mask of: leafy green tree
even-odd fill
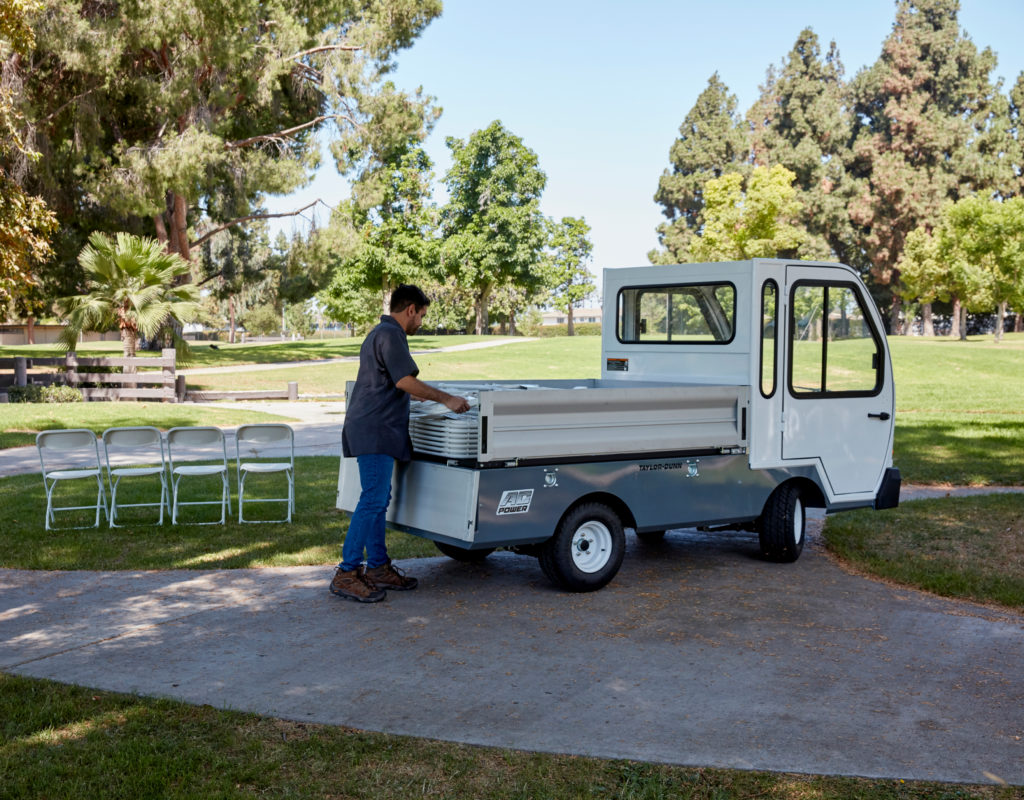
[[[751,138],[754,163],[762,166],[781,165],[795,174],[796,198],[802,206],[801,220],[810,237],[803,249],[803,256],[821,259],[835,258],[844,263],[856,263],[858,256],[847,207],[857,187],[847,174],[845,164],[848,159],[851,126],[844,102],[843,68],[834,41],[823,56],[817,35],[808,27],[802,31],[778,72],[770,68],[758,100],[746,115],[751,127]]]
[[[548,270],[554,308],[566,312],[569,336],[575,335],[573,311],[575,306],[596,289],[592,275],[587,266],[592,256],[593,246],[589,238],[590,227],[583,218],[563,217],[560,222],[549,221],[549,240],[550,258]]]
[[[450,137],[445,141],[452,154],[453,164],[444,177],[450,200],[442,211],[443,250],[442,267],[473,293],[476,334],[488,331],[488,305],[492,292],[498,287],[511,286],[531,293],[542,285],[541,252],[545,242],[545,222],[539,208],[539,200],[546,183],[546,174],[540,169],[537,155],[497,120],[486,128],[475,132],[466,140]]]
[[[372,154],[386,152],[390,142],[424,134],[436,111],[429,97],[405,94],[384,80],[398,51],[408,46],[441,10],[441,0],[321,0],[317,2],[250,0],[184,0],[172,4],[89,2],[78,0],[45,0],[45,10],[37,18],[38,43],[24,71],[27,103],[46,165],[40,177],[43,194],[68,224],[62,233],[73,243],[85,230],[115,227],[152,234],[189,261],[194,248],[226,227],[264,216],[260,205],[265,194],[286,194],[307,181],[319,159],[318,132],[329,133],[338,169],[360,181],[373,173]]]
[[[0,310],[5,310],[12,299],[33,290],[39,283],[33,271],[52,254],[48,236],[56,229],[56,218],[42,199],[25,191],[22,185],[32,164],[38,161],[40,155],[27,142],[24,134],[25,120],[17,106],[19,99],[14,88],[22,61],[34,44],[34,35],[29,23],[29,16],[39,3],[23,0],[0,0],[0,71],[5,77],[0,83]]]
[[[705,221],[701,234],[693,239],[689,248],[689,257],[695,261],[727,261],[763,257],[796,257],[809,238],[796,221],[801,206],[793,184],[795,174],[778,164],[770,168],[759,166],[752,169],[745,191],[743,177],[737,173],[730,173],[708,181],[704,187],[705,208],[704,213]]]
[[[273,305],[265,304],[254,307],[245,313],[242,319],[247,334],[255,336],[276,335],[282,331],[282,315]]]
[[[855,141],[851,170],[862,183],[861,193],[850,205],[851,218],[859,227],[860,243],[868,257],[874,282],[891,290],[890,329],[900,332],[900,272],[898,266],[909,233],[920,226],[934,227],[944,201],[957,199],[993,178],[975,167],[972,143],[981,138],[990,122],[997,91],[988,78],[996,60],[990,48],[981,52],[961,31],[958,21],[959,0],[898,0],[894,26],[876,63],[856,76],[852,85]]]
[[[1001,201],[972,196],[944,206],[939,224],[932,232],[922,226],[911,233],[900,265],[907,297],[925,300],[954,300],[954,336],[966,339],[966,330],[963,317],[967,310],[982,311],[997,307],[996,339],[1000,341],[1007,306],[1024,308],[1024,197]]]
[[[702,92],[680,126],[679,137],[672,145],[669,155],[671,168],[662,173],[654,199],[660,205],[667,220],[658,227],[660,249],[649,252],[651,263],[677,263],[685,260],[690,240],[701,229],[705,204],[704,187],[708,180],[732,172],[745,174],[749,160],[750,144],[746,126],[737,114],[737,98],[731,94],[716,72],[709,79],[707,88]]]
[[[170,335],[179,353],[188,353],[187,344],[173,333],[173,324],[194,314],[198,307],[198,289],[192,284],[177,285],[178,279],[188,274],[190,267],[179,255],[168,253],[157,240],[119,232],[113,240],[101,231],[93,234],[78,258],[86,277],[86,293],[64,298],[59,302],[67,323],[61,334],[61,345],[72,350],[83,332],[119,329],[125,357],[135,357],[139,337],[154,338],[160,335]]]
[[[374,181],[362,187],[349,202],[343,203],[332,216],[331,229],[324,234],[325,239],[342,242],[340,246],[326,248],[334,263],[332,281],[327,291],[332,297],[358,291],[370,292],[378,298],[377,307],[384,314],[388,313],[391,293],[396,286],[403,283],[423,284],[437,268],[438,246],[436,235],[438,212],[431,199],[432,183],[431,161],[421,147],[415,147],[397,155],[396,161],[379,169]]]

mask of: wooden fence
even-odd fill
[[[163,349],[160,357],[80,357],[72,351],[61,357],[28,357],[0,358],[0,387],[59,383],[78,388],[86,400],[101,399],[117,400],[128,399],[158,400],[173,402],[180,400],[176,387],[176,361],[174,348]],[[57,367],[55,372],[29,373],[36,367]],[[120,368],[122,372],[90,372],[89,368]],[[97,384],[97,386],[85,386],[81,384]],[[10,369],[12,374],[3,374]]]

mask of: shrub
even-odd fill
[[[59,403],[82,402],[83,398],[82,393],[76,388],[64,385],[29,385],[25,386],[11,386],[7,391],[10,403]]]
[[[568,335],[568,324],[560,324],[539,326],[538,331],[536,335],[542,337],[556,337]],[[576,336],[584,336],[601,335],[601,323],[576,323],[574,326]]]

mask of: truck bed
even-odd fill
[[[603,458],[636,454],[674,453],[690,451],[732,451],[747,445],[746,414],[749,386],[688,385],[638,382],[623,387],[619,382],[585,381],[547,381],[524,384],[509,382],[466,382],[436,385],[448,392],[476,398],[475,419],[452,414],[419,415],[414,405],[411,429],[418,451],[461,458],[471,457],[482,465],[526,460]],[[454,448],[452,453],[444,453],[445,445]]]

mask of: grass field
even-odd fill
[[[275,797],[383,800],[438,797],[447,800],[599,800],[751,800],[1022,800],[1022,790],[1014,787],[951,785],[911,781],[828,777],[682,767],[477,747],[274,719],[157,699],[148,699],[0,674],[0,795],[7,800],[68,797],[124,799],[149,798],[186,799]]]
[[[4,508],[4,525],[0,527],[0,566],[28,569],[206,569],[337,564],[348,516],[333,508],[339,470],[337,457],[313,457],[296,459],[296,512],[291,524],[244,525],[230,519],[226,525],[155,525],[157,509],[127,509],[118,516],[124,527],[71,529],[76,526],[92,524],[93,512],[63,512],[58,518],[59,530],[44,531],[43,514],[47,502],[39,474],[10,477],[0,480],[0,507]],[[431,541],[391,531],[388,543],[392,557],[407,558],[438,554]],[[96,488],[87,481],[64,481],[55,489],[55,505],[83,505],[95,502]],[[155,478],[140,478],[124,482],[119,490],[119,503],[152,502],[159,498],[159,481]],[[247,496],[282,496],[284,478],[280,475],[253,475],[246,482]],[[181,485],[192,500],[215,500],[220,498],[219,478],[193,478]],[[219,519],[219,506],[183,508],[181,519],[187,523]],[[251,507],[246,505],[246,518],[267,519],[284,516],[282,504],[263,504]],[[237,486],[231,473],[232,503],[237,504]]]

